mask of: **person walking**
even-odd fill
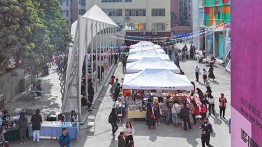
[[[112,134],[114,140],[115,138],[115,133],[118,129],[117,121],[117,117],[115,108],[112,108],[111,112],[109,116],[109,123],[111,124],[112,128]]]
[[[128,121],[126,124],[126,126],[124,126],[124,130],[126,142],[126,146],[128,147],[129,144],[133,143],[133,138],[135,131],[131,123],[131,122]]]
[[[126,71],[126,63],[127,61],[125,55],[122,59],[122,67],[123,75]]]
[[[60,147],[70,147],[71,142],[71,138],[69,132],[68,133],[66,128],[62,128],[62,133],[59,138],[59,143]]]
[[[213,79],[214,82],[215,76],[213,72],[214,71],[213,64],[210,64],[210,67],[208,72],[209,74],[208,73],[208,78]]]
[[[207,72],[204,68],[203,71],[203,80],[205,85],[208,85],[207,78]]]
[[[18,123],[20,138],[20,142],[21,144],[25,144],[25,141],[27,137],[26,138],[26,133],[28,125],[27,126],[28,120],[25,116],[24,112],[21,112],[20,115],[20,119],[19,117]]]
[[[199,79],[200,69],[197,65],[195,68],[195,73],[196,81],[199,82]]]
[[[174,103],[171,110],[172,115],[173,127],[174,125],[177,129],[178,125],[178,123],[180,119],[179,120],[179,116],[178,116],[181,109],[181,107],[178,103],[178,101],[174,101]]]
[[[40,114],[40,109],[36,109],[35,113],[36,114],[32,115],[31,120],[32,124],[33,136],[33,141],[39,142],[40,140],[40,132],[42,120],[42,116]]]
[[[221,93],[221,98],[220,96],[219,101],[220,115],[220,119],[222,119],[222,116],[225,120],[225,112],[227,101],[227,99],[225,98],[223,93]]]
[[[154,109],[153,107],[155,118],[156,124],[160,124],[160,107],[157,99],[155,102],[154,100]]]
[[[166,120],[165,121],[167,122],[164,122],[168,125],[169,125],[171,116],[171,112],[172,104],[171,107],[169,101],[170,97],[171,96],[168,96],[166,102]]]
[[[205,102],[203,102],[204,98],[204,95],[202,91],[202,90],[199,89],[201,88],[196,88],[199,98],[202,104]]]
[[[126,134],[124,132],[120,132],[120,135],[118,137],[118,147],[126,147],[126,143],[124,135]]]
[[[209,115],[213,114],[214,115],[215,115],[214,104],[215,106],[214,101],[214,99],[212,95],[210,94],[208,97],[208,101],[209,105],[208,109],[209,111]]]
[[[202,119],[206,118],[207,109],[206,105],[203,104],[200,106],[201,110],[200,114],[202,118]]]
[[[117,83],[117,87],[115,88],[114,95],[114,101],[116,102],[118,98],[120,91],[120,85],[121,84]]]
[[[94,92],[93,83],[92,82],[88,84],[88,99],[89,103],[88,107],[89,111],[92,111],[91,108],[93,102]]]
[[[206,144],[208,147],[212,147],[214,146],[210,145],[210,133],[213,132],[212,125],[209,123],[208,118],[205,118],[204,120],[204,124],[201,125],[200,129],[202,129],[201,133],[201,137],[202,147],[205,147]]]
[[[155,128],[155,118],[153,110],[150,103],[148,101],[147,106],[147,113],[146,117],[147,123],[149,130],[151,127],[152,125],[154,130]]]
[[[184,128],[184,130],[187,130],[188,126],[190,130],[191,129],[192,129],[190,121],[190,115],[189,117],[190,113],[190,108],[187,107],[187,103],[182,104],[185,106],[181,109],[181,116],[183,120]]]

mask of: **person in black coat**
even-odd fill
[[[120,135],[118,137],[118,147],[126,147],[126,143],[124,135],[124,132],[120,132]]]
[[[31,120],[32,124],[33,136],[33,141],[37,141],[38,142],[40,141],[39,136],[40,138],[40,132],[42,120],[42,116],[40,114],[40,110],[38,109],[34,112],[36,113],[32,115]]]
[[[91,110],[91,106],[93,102],[94,92],[93,84],[91,81],[88,85],[88,99],[89,103],[88,107],[89,111]]]
[[[114,95],[114,100],[115,102],[118,98],[120,91],[120,85],[121,84],[117,83],[117,87],[115,88]]]
[[[208,78],[213,79],[214,82],[215,77],[213,71],[214,71],[213,64],[210,64],[210,67],[208,73],[209,71]]]
[[[146,119],[149,130],[151,127],[152,125],[154,130],[155,128],[155,117],[153,113],[152,107],[149,101],[147,104],[147,110]]]
[[[214,146],[210,145],[210,133],[213,132],[212,125],[209,123],[208,118],[205,118],[204,120],[204,124],[201,125],[200,129],[202,129],[201,136],[202,147],[205,147],[206,144],[208,147],[212,147]]]
[[[112,127],[112,131],[113,139],[115,138],[115,133],[118,129],[117,120],[117,116],[115,108],[112,108],[111,112],[109,116],[109,123],[110,123]]]
[[[190,116],[189,118],[190,112],[190,108],[187,107],[187,103],[182,104],[185,106],[180,110],[180,111],[183,122],[184,128],[184,130],[187,130],[187,124],[190,130],[191,129],[192,129],[190,121]]]

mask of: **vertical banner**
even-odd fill
[[[232,16],[231,31],[232,35],[231,42],[231,50],[232,54],[231,63],[232,61],[231,73],[232,112],[231,116],[232,124],[231,123],[232,131],[232,147],[262,147],[262,100],[261,96],[262,80],[262,67],[261,63],[262,47],[262,41],[261,37],[262,31],[261,27],[262,25],[262,18],[260,12],[261,12],[262,0],[240,0],[235,0],[232,6]]]

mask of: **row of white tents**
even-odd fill
[[[180,70],[174,63],[170,61],[169,57],[165,53],[165,52],[160,46],[156,45],[151,42],[142,41],[137,44],[131,46],[130,51],[132,54],[128,56],[127,61],[126,69],[126,73],[123,84],[123,89],[136,89],[153,90],[151,89],[160,90],[193,90],[193,86],[185,75],[180,75]]]

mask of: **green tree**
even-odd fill
[[[15,0],[0,0],[0,72],[3,72],[6,66],[7,61],[11,58],[13,54],[14,54],[18,51],[19,47],[19,38],[16,33],[17,31],[20,27],[19,20],[20,22],[20,16],[22,12],[17,1]]]
[[[41,3],[41,8],[42,6],[45,15],[44,16],[45,24],[50,33],[49,35],[51,43],[51,45],[53,45],[55,49],[55,50],[64,51],[69,45],[72,40],[71,34],[70,34],[68,25],[67,24],[65,20],[62,16],[60,11],[60,7],[58,1],[59,0],[45,0],[45,2]]]

